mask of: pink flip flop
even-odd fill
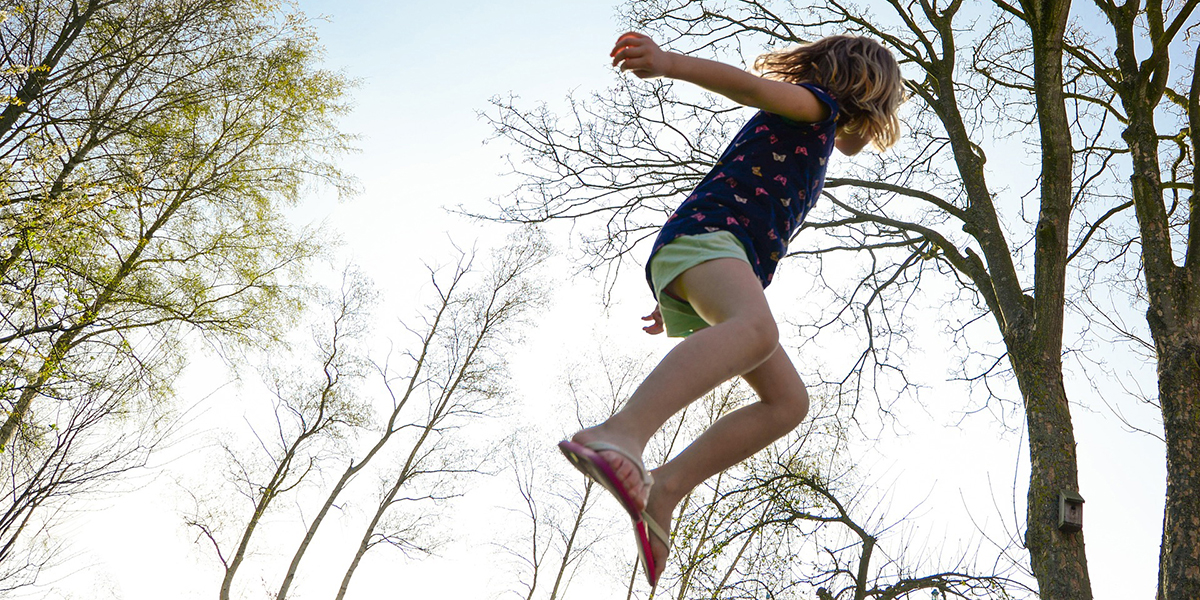
[[[653,479],[647,471],[639,458],[622,449],[607,443],[597,442],[582,444],[570,441],[563,441],[558,444],[559,449],[578,470],[603,486],[614,495],[635,522],[641,521],[643,516],[637,507],[631,493],[621,481],[608,461],[597,452],[602,451],[613,451],[631,461],[638,469],[642,476],[643,484],[648,487],[653,484]]]
[[[643,512],[639,515],[640,519],[634,522],[635,535],[637,536],[639,557],[647,578],[652,588],[657,586],[657,564],[654,559],[651,546],[650,535],[656,537],[666,546],[670,548],[669,534],[651,518]]]

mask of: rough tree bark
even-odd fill
[[[1005,331],[1005,338],[1025,404],[1031,469],[1027,501],[1026,542],[1042,599],[1086,599],[1092,596],[1082,532],[1064,533],[1057,530],[1059,492],[1079,490],[1076,443],[1067,395],[1064,386],[1062,361],[1066,273],[1073,192],[1073,149],[1066,107],[1063,72],[1063,37],[1070,9],[1070,0],[1022,0],[1023,19],[1031,31],[1035,95],[1041,145],[1040,211],[1035,233],[1035,292],[1031,322],[1026,320],[1024,330]]]

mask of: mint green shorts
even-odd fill
[[[680,237],[670,242],[655,253],[650,264],[651,280],[663,319],[667,335],[671,337],[684,337],[711,325],[698,315],[691,305],[676,299],[663,292],[664,288],[687,270],[701,263],[720,258],[736,258],[750,263],[743,244],[730,232],[722,230],[716,232]]]

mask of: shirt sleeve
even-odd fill
[[[817,124],[819,125],[828,123],[836,120],[839,113],[839,106],[836,100],[823,88],[815,84],[809,83],[799,83],[798,85],[807,89],[813,93],[818,99],[830,108],[830,113],[828,117]]]

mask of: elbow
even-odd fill
[[[835,147],[843,154],[847,156],[852,156],[857,154],[866,146],[866,140],[857,138],[853,139],[838,137],[835,141]]]

